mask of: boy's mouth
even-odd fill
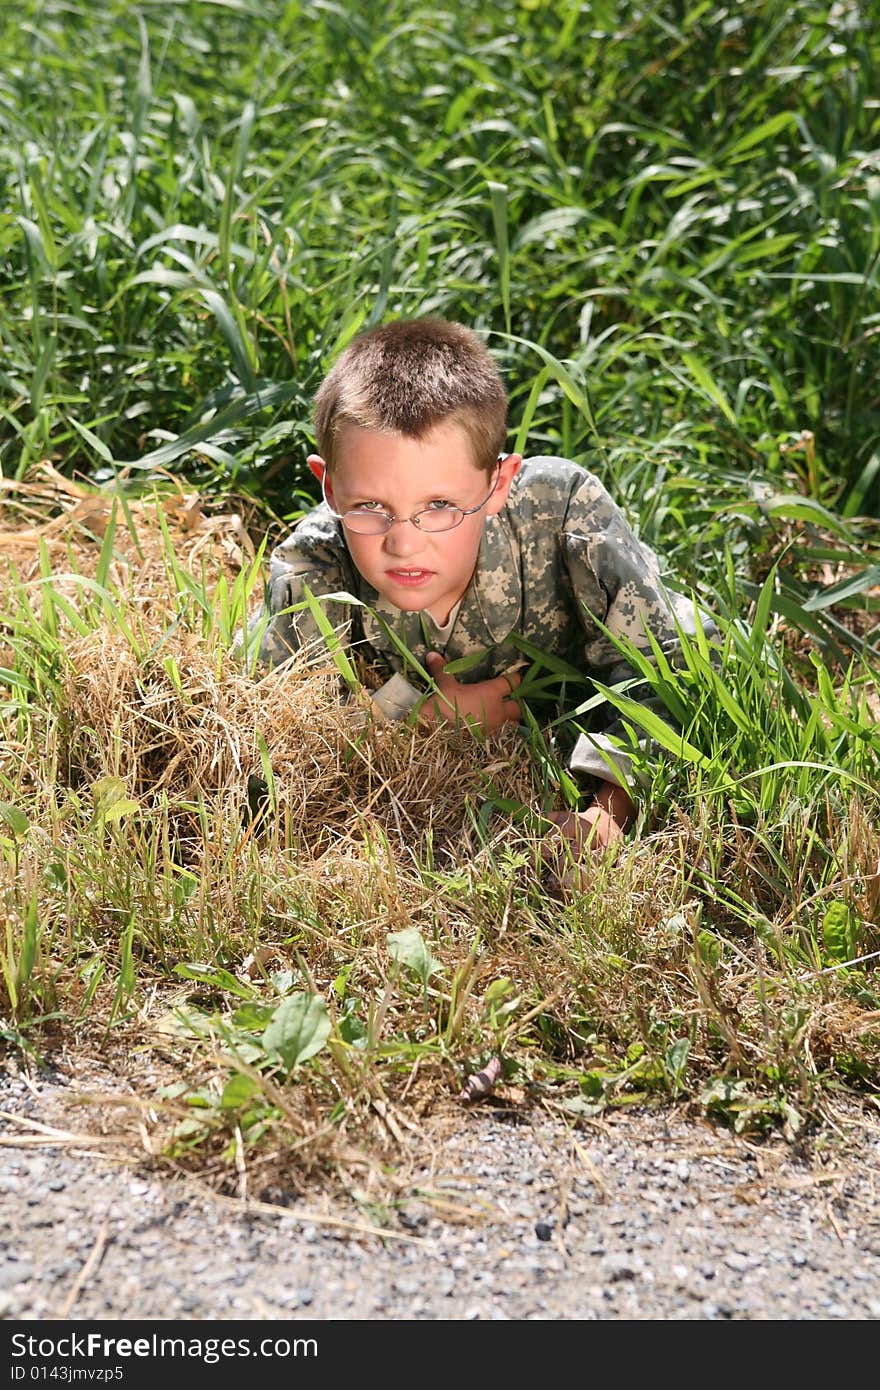
[[[411,585],[421,583],[432,577],[432,571],[419,568],[398,568],[387,571],[388,576],[393,582],[404,585]]]

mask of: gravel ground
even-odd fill
[[[411,1194],[394,1214],[394,1228],[383,1240],[371,1233],[364,1212],[316,1200],[278,1211],[218,1198],[191,1180],[163,1176],[68,1136],[83,1131],[83,1117],[63,1105],[72,1087],[7,1076],[0,1085],[0,1312],[7,1320],[314,1320],[874,1319],[880,1316],[880,1128],[865,1111],[847,1113],[809,1157],[798,1157],[779,1137],[755,1145],[677,1113],[620,1112],[574,1131],[539,1111],[524,1115],[487,1101],[439,1120],[433,1158],[416,1170]]]

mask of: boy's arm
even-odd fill
[[[307,647],[316,652],[326,649],[326,643],[313,615],[305,605],[306,589],[317,598],[330,594],[351,591],[342,557],[333,541],[333,533],[321,519],[310,514],[271,554],[263,604],[250,618],[243,633],[238,634],[234,648],[248,659],[269,667],[281,665],[295,653]],[[350,605],[335,602],[322,605],[342,641],[346,639],[351,619]]]
[[[637,678],[638,673],[624,658],[609,636],[592,620],[593,613],[612,634],[625,637],[641,650],[649,650],[648,630],[673,664],[681,648],[678,627],[691,634],[696,628],[693,604],[664,586],[655,553],[637,538],[621,509],[594,476],[586,473],[584,482],[572,496],[563,528],[563,557],[584,631],[585,672],[611,687]],[[574,771],[614,783],[617,776],[628,782],[632,775],[632,759],[607,736],[623,730],[620,718],[614,710],[604,731],[580,736],[570,759]],[[644,680],[625,693],[669,722],[669,712]],[[711,633],[712,623],[705,622],[705,630]]]

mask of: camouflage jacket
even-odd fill
[[[325,643],[309,609],[289,610],[303,601],[307,585],[346,644],[389,672],[413,676],[389,630],[422,665],[428,650],[440,650],[448,661],[467,657],[474,661],[457,678],[469,682],[492,677],[522,660],[522,652],[510,639],[514,634],[610,686],[635,675],[594,619],[594,614],[611,632],[628,636],[638,647],[647,648],[646,628],[671,658],[679,646],[673,613],[685,631],[694,632],[693,604],[663,586],[655,553],[638,540],[622,512],[596,477],[580,466],[555,456],[524,460],[502,512],[485,520],[477,565],[445,644],[432,639],[435,630],[428,615],[398,610],[366,583],[351,561],[341,526],[322,502],[307,514],[271,555],[267,595],[263,608],[249,621],[246,642],[264,663],[275,666],[303,647],[322,651]],[[577,739],[570,761],[574,771],[609,780],[618,780],[600,749],[628,776],[631,762],[606,736],[614,730],[615,716],[606,709],[605,728]],[[589,698],[589,690],[576,691],[578,702]],[[410,686],[413,704],[423,693]]]

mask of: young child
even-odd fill
[[[694,631],[692,607],[661,584],[656,557],[637,537],[598,479],[574,463],[555,457],[522,458],[504,451],[508,398],[490,352],[472,330],[439,317],[398,321],[363,332],[345,349],[317,391],[314,429],[320,452],[307,458],[324,498],[272,553],[266,605],[248,624],[247,643],[262,662],[276,666],[305,645],[320,648],[324,641],[308,608],[292,611],[307,595],[351,594],[367,606],[330,601],[321,605],[346,642],[389,672],[390,679],[373,697],[387,716],[402,717],[420,702],[424,721],[471,719],[487,734],[522,718],[515,694],[521,653],[509,639],[514,633],[610,686],[635,675],[594,619],[645,648],[647,628],[667,653],[679,646],[674,617],[689,633]],[[592,804],[577,813],[551,813],[557,844],[560,831],[576,854],[603,847],[626,831],[636,810],[626,788],[631,761],[609,736],[610,729],[578,737],[569,765],[596,790]],[[429,672],[438,693],[419,690],[403,675],[404,659],[385,625]],[[473,658],[459,677],[445,673],[449,661]]]

